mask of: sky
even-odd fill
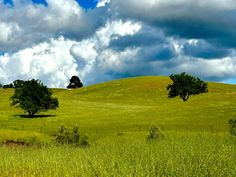
[[[208,81],[212,81],[236,84],[236,0],[148,0],[51,0],[0,0],[0,83],[6,84],[18,79],[28,80],[33,78],[38,79],[50,87],[66,87],[71,76],[76,75],[80,77],[83,83],[87,85],[129,77],[152,75],[163,75],[168,76],[174,73],[186,72]]]

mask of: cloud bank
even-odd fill
[[[40,4],[35,4],[28,0],[20,1],[15,0],[13,7],[0,2],[0,83],[9,83],[16,79],[25,79],[36,78],[41,80],[50,87],[65,87],[68,83],[69,78],[73,75],[78,75],[86,85],[121,78],[145,75],[166,75],[185,71],[207,80],[226,82],[234,82],[236,77],[236,3],[232,0],[204,0],[200,1],[188,0],[153,0],[149,1],[141,0],[98,0],[97,8],[85,10],[74,0],[47,0],[47,6]]]

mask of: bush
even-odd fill
[[[55,139],[58,144],[69,144],[77,146],[86,147],[90,146],[89,145],[88,141],[88,137],[86,136],[80,136],[79,128],[77,127],[75,127],[71,130],[63,126],[60,126],[58,132],[55,136],[56,137]]]
[[[236,136],[236,119],[233,120],[232,118],[230,121],[229,119],[229,131],[231,135]]]
[[[80,146],[85,147],[89,147],[88,138],[87,136],[83,136],[81,137]]]
[[[147,137],[147,142],[150,142],[163,139],[164,137],[164,136],[159,127],[156,126],[152,126],[149,131],[149,133]]]

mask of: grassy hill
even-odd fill
[[[166,86],[171,82],[167,77],[157,77],[153,76],[123,79],[95,85],[76,90],[53,89],[54,94],[59,100],[61,106],[58,110],[46,112],[34,119],[24,118],[22,110],[9,106],[9,99],[14,91],[10,89],[4,90],[0,88],[0,140],[12,140],[37,141],[51,144],[38,148],[0,147],[0,176],[109,176],[135,176],[139,177],[156,176],[236,176],[236,139],[227,133],[227,124],[229,119],[236,117],[236,86],[217,83],[209,83],[209,93],[193,96],[185,103],[179,98],[171,99],[167,98]],[[79,126],[82,133],[88,135],[91,146],[87,149],[82,149],[69,146],[55,146],[51,143],[53,139],[53,135],[61,125],[69,127]],[[151,125],[160,125],[165,136],[163,140],[151,143],[146,142],[148,131]]]
[[[41,117],[33,119],[23,118],[19,116],[24,114],[22,110],[11,107],[9,99],[13,92],[11,89],[4,90],[0,89],[0,97],[1,101],[0,108],[0,126],[10,129],[21,129],[24,125],[24,130],[39,131],[40,127],[48,131],[55,130],[58,126],[63,125],[70,127],[76,125],[85,129],[95,129],[108,131],[111,129],[124,128],[124,131],[131,131],[139,127],[148,127],[154,124],[163,126],[164,128],[178,130],[184,129],[188,126],[198,128],[209,129],[212,125],[216,131],[225,131],[227,128],[227,123],[229,119],[236,117],[236,86],[217,83],[209,83],[209,93],[193,96],[185,103],[180,98],[171,99],[167,98],[167,94],[166,87],[170,82],[169,78],[165,77],[142,77],[123,79],[95,85],[76,90],[54,89],[54,96],[58,97],[60,104],[60,108],[55,111],[51,111],[41,114],[46,115],[50,117]]]
[[[171,81],[166,77],[152,77],[142,77],[123,79],[95,85],[76,90],[54,89],[54,95],[59,99],[60,105],[59,110],[42,113],[42,115],[49,115],[49,117],[42,117],[31,119],[20,117],[24,114],[22,110],[11,107],[9,98],[13,94],[13,90],[9,89],[5,90],[1,89],[0,94],[1,101],[0,108],[0,125],[15,129],[24,127],[26,129],[35,130],[40,127],[49,128],[56,128],[61,125],[70,126],[78,125],[82,128],[89,128],[108,129],[116,127],[123,127],[130,128],[140,126],[148,126],[154,124],[159,124],[165,127],[177,126],[207,127],[212,126],[219,131],[226,130],[228,120],[236,117],[236,86],[217,83],[209,83],[209,93],[193,96],[185,103],[179,98],[171,99],[167,98],[167,92],[166,87]]]

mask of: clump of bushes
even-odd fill
[[[88,137],[86,136],[81,136],[79,130],[79,128],[77,127],[72,128],[71,130],[63,126],[60,126],[58,132],[55,136],[55,139],[58,144],[69,144],[82,147],[89,147]]]
[[[160,128],[156,126],[152,126],[149,131],[149,133],[147,137],[147,142],[157,141],[163,139],[164,138],[164,134],[162,133]]]
[[[229,119],[229,131],[231,135],[236,136],[236,119],[233,120],[232,118],[230,121]]]

